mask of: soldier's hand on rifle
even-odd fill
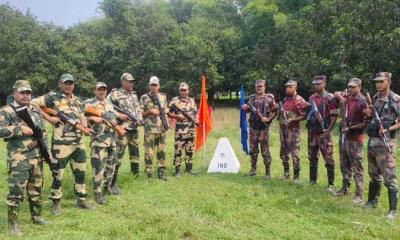
[[[104,119],[99,117],[93,116],[92,115],[89,119],[95,123],[100,124],[104,122],[103,120]]]
[[[349,131],[349,127],[347,127],[342,130],[342,131],[344,134],[348,132]]]
[[[324,137],[330,136],[329,135],[330,133],[326,128],[323,133],[319,136]]]
[[[55,125],[61,123],[62,123],[60,119],[56,116],[49,116],[47,120],[53,125]]]
[[[117,116],[117,118],[123,121],[128,121],[129,119],[130,118],[126,115],[121,113],[118,113]]]
[[[388,130],[384,128],[379,128],[379,134],[380,136],[384,136]]]
[[[150,109],[149,111],[152,115],[157,116],[161,115],[160,114],[160,111],[157,109]]]
[[[247,104],[243,104],[242,106],[241,104],[241,109],[244,111],[248,111],[249,107]]]
[[[21,130],[23,135],[26,136],[32,136],[33,134],[33,130],[30,128],[24,125],[21,125]]]
[[[181,121],[185,119],[185,117],[181,114],[176,114],[175,117],[177,120]]]
[[[199,124],[199,120],[198,119],[194,119],[194,122],[197,126]]]
[[[270,119],[271,118],[266,117],[262,117],[261,120],[262,122],[269,123]]]

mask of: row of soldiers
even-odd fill
[[[314,76],[312,83],[314,93],[310,96],[308,103],[304,98],[297,94],[297,82],[291,79],[285,84],[286,92],[286,98],[277,104],[272,94],[265,93],[266,87],[265,80],[257,80],[255,84],[255,94],[251,95],[247,103],[241,106],[242,110],[250,113],[249,121],[250,129],[250,154],[251,169],[247,176],[256,176],[257,158],[260,148],[265,167],[265,179],[270,179],[271,154],[269,148],[269,128],[274,117],[278,117],[280,128],[280,157],[284,168],[283,179],[290,179],[290,155],[293,161],[293,183],[299,183],[300,163],[300,122],[305,120],[308,131],[308,155],[310,166],[309,182],[313,185],[317,183],[319,151],[324,159],[328,181],[328,191],[335,196],[343,196],[349,193],[350,183],[353,176],[355,183],[355,195],[353,199],[353,204],[359,204],[363,202],[364,183],[364,171],[362,161],[363,150],[364,132],[368,134],[368,172],[370,177],[368,199],[364,206],[368,208],[375,208],[378,203],[382,181],[388,190],[389,206],[389,212],[386,218],[395,219],[398,197],[398,191],[396,171],[396,131],[400,126],[400,96],[391,91],[391,73],[381,72],[373,79],[377,93],[371,100],[370,94],[361,95],[362,81],[357,78],[350,79],[345,91],[330,93],[326,90],[326,75]],[[333,147],[332,132],[340,112],[342,112],[340,127],[339,147],[340,153],[340,169],[343,177],[341,190],[336,191],[334,186],[335,168],[335,162],[333,156]]]
[[[166,95],[159,92],[160,86],[159,78],[154,76],[149,79],[149,92],[138,98],[133,88],[135,78],[129,73],[123,73],[121,77],[121,88],[113,89],[107,96],[107,85],[101,81],[95,85],[95,97],[82,102],[74,93],[74,77],[67,73],[59,77],[59,91],[51,92],[32,100],[32,88],[27,80],[17,80],[13,87],[13,101],[0,109],[0,136],[7,143],[8,159],[8,180],[9,192],[7,198],[9,232],[14,235],[23,235],[18,224],[20,204],[27,193],[33,223],[43,225],[47,223],[41,216],[41,194],[43,183],[43,162],[48,161],[52,175],[50,199],[52,203],[51,213],[56,216],[61,215],[62,183],[65,170],[69,162],[74,178],[74,190],[77,198],[76,207],[83,209],[95,209],[88,201],[85,183],[86,161],[86,153],[82,135],[90,135],[90,152],[95,200],[99,204],[105,204],[105,194],[119,195],[123,193],[117,184],[118,174],[126,148],[128,148],[132,175],[137,176],[139,171],[138,126],[144,126],[145,170],[148,178],[152,178],[153,171],[152,160],[156,155],[158,179],[167,180],[165,174],[166,144],[166,132],[169,127],[166,116],[176,119],[175,134],[175,150],[174,161],[176,178],[180,176],[180,167],[184,158],[187,173],[194,175],[192,161],[193,152],[197,109],[194,99],[189,97],[189,87],[187,83],[181,83],[179,87],[180,96],[174,97],[168,105]],[[51,141],[51,151],[48,150],[47,136],[44,126],[44,119],[54,126]]]

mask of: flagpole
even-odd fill
[[[206,151],[206,147],[205,143],[206,145],[205,130],[205,121],[203,121],[203,137],[204,141],[203,146],[203,165],[204,169],[206,169],[205,158]],[[204,116],[204,113],[203,114]],[[204,120],[204,117],[203,118]]]

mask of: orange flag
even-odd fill
[[[206,97],[205,75],[202,75],[201,79],[202,83],[201,97],[200,102],[198,118],[200,127],[196,128],[196,138],[195,151],[197,151],[202,147],[206,140],[209,132],[211,131],[211,121],[208,109],[208,105]]]

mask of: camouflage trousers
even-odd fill
[[[146,173],[151,175],[152,171],[152,161],[153,157],[156,152],[157,162],[157,166],[160,168],[164,168],[165,166],[166,152],[166,134],[167,133],[164,132],[160,133],[145,133],[144,136],[144,147],[145,157]]]
[[[182,157],[184,160],[186,165],[191,164],[192,164],[192,159],[194,148],[194,140],[195,134],[193,131],[184,134],[180,133],[175,133],[175,145],[174,162],[174,166],[180,166],[182,161]]]
[[[285,172],[289,172],[289,166],[290,160],[289,155],[291,155],[293,162],[293,169],[300,169],[300,129],[298,128],[291,128],[281,127],[280,130],[280,156]]]
[[[345,145],[339,144],[340,154],[340,167],[343,178],[343,187],[349,187],[354,172],[354,178],[356,189],[356,196],[362,196],[364,189],[365,184],[364,181],[364,171],[362,163],[363,144],[362,142],[349,140],[345,139],[344,144]]]
[[[87,194],[86,191],[85,181],[86,163],[86,156],[84,144],[80,143],[81,144],[60,145],[62,144],[53,144],[52,148],[52,152],[53,156],[57,161],[57,165],[56,169],[52,169],[54,175],[52,184],[51,189],[50,199],[54,200],[62,198],[62,193],[61,184],[67,164],[69,163],[73,173],[75,182],[74,187],[75,193],[78,198],[82,200],[86,199]]]
[[[328,136],[314,135],[309,134],[308,137],[308,155],[310,163],[310,167],[318,167],[319,153],[320,151],[325,162],[325,167],[329,167],[334,168],[335,164],[333,157],[333,145],[332,136],[330,133]]]
[[[93,188],[94,192],[101,192],[104,186],[110,186],[112,181],[116,163],[116,146],[105,147],[101,147],[95,146],[91,148],[91,161],[93,181]]]
[[[130,162],[133,163],[139,164],[139,157],[138,136],[138,130],[127,130],[125,135],[121,137],[121,136],[118,137],[116,142],[117,160],[117,165],[121,165],[123,157],[124,157],[126,147],[128,146]]]
[[[376,182],[380,184],[383,177],[384,185],[388,188],[397,188],[396,161],[394,155],[389,152],[385,147],[376,147],[368,146],[368,170],[371,183],[372,182]],[[394,146],[390,146],[394,149]]]
[[[249,152],[251,164],[252,169],[256,169],[257,163],[257,159],[259,151],[259,145],[261,149],[261,154],[263,158],[264,164],[266,169],[266,173],[269,174],[271,162],[271,157],[269,147],[269,132],[268,134],[269,129],[268,128],[264,130],[257,130],[250,128],[249,132],[250,134],[250,141],[249,139],[250,147]]]
[[[34,203],[36,205],[41,205],[41,194],[43,183],[43,163],[39,158],[29,159],[23,158],[18,159],[12,159],[8,160],[8,182],[9,192],[7,198],[7,205],[12,206],[19,207],[24,198],[26,192],[30,203]]]

